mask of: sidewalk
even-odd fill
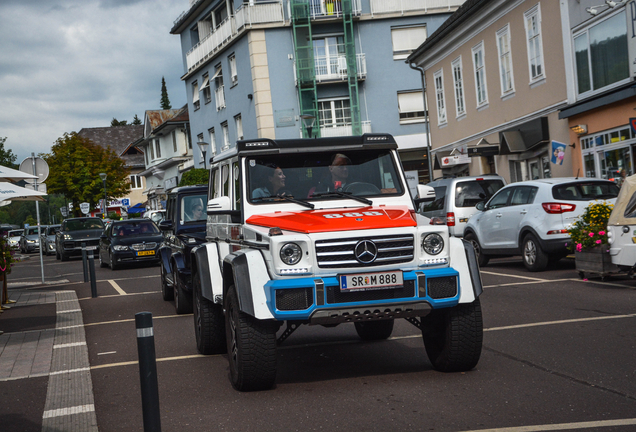
[[[61,431],[97,431],[92,384],[82,314],[75,291],[69,290],[52,291],[44,289],[14,289],[9,291],[10,300],[17,301],[0,316],[0,330],[5,331],[0,337],[0,384],[9,389],[9,394],[41,390],[28,384],[48,376],[44,409],[41,415],[41,430],[46,432]],[[14,417],[15,425],[2,423],[3,430],[18,430],[20,418]]]

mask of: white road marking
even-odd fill
[[[521,426],[499,428],[472,430],[470,432],[532,432],[543,431],[566,430],[571,430],[586,429],[602,427],[608,427],[621,426],[636,425],[636,418],[632,418],[630,419],[621,419],[598,421],[581,422],[573,423],[549,424],[543,425]]]
[[[43,419],[62,416],[70,415],[95,411],[94,404],[89,404],[87,405],[83,405],[72,407],[58,409],[46,411],[43,414]]]
[[[565,279],[547,280],[540,280],[542,279],[525,282],[518,282],[490,285],[484,286],[484,288],[494,288],[499,287],[516,286],[532,284],[551,283],[556,282],[567,281],[571,281],[574,279],[566,278]],[[507,275],[500,275],[503,276],[509,276]]]
[[[74,343],[68,343],[55,345],[54,344],[53,349],[67,348],[70,347],[81,346],[85,346],[87,345],[86,342],[72,342]]]
[[[51,371],[49,375],[56,375],[69,373],[73,373],[80,372],[89,371],[90,369],[89,367],[85,367],[83,368],[79,368],[52,372]]]
[[[110,324],[114,324],[130,322],[134,322],[136,320],[133,318],[131,319],[127,319],[108,321],[104,322],[88,323],[84,325],[86,326],[90,326]],[[183,314],[181,315],[156,316],[153,316],[153,320],[169,318],[173,318],[190,317],[194,315],[192,314]]]
[[[117,351],[109,351],[111,352],[107,352],[97,353],[98,356],[102,355],[106,355],[113,354],[117,353]]]
[[[530,277],[517,275],[505,274],[493,272],[483,271],[485,270],[480,270],[481,274],[486,274],[498,276],[503,276],[516,278],[525,279],[531,280],[548,282],[550,280],[546,279],[543,279],[534,277]]]
[[[116,280],[107,280],[120,295],[127,295],[127,293],[114,281]]]

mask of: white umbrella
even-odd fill
[[[43,197],[46,193],[36,191],[24,188],[11,183],[5,182],[0,182],[0,202],[8,200],[15,201],[45,201]]]
[[[39,177],[37,177],[31,174],[3,166],[0,166],[0,181],[17,181],[27,179],[35,179]]]

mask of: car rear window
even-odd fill
[[[553,198],[558,200],[581,201],[587,201],[599,199],[608,199],[617,198],[619,191],[619,187],[615,184],[611,182],[590,181],[588,182],[584,182],[568,183],[557,185],[552,188],[552,192]]]
[[[455,206],[458,207],[473,207],[479,202],[489,200],[494,194],[496,192],[504,186],[503,181],[495,179],[491,180],[485,179],[483,180],[475,180],[460,182],[456,183]]]
[[[443,211],[444,209],[446,192],[447,188],[446,186],[440,186],[434,187],[435,195],[435,199],[431,202],[425,202],[420,205],[420,209],[421,213],[437,211]]]

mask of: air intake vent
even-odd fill
[[[431,298],[436,299],[449,298],[457,296],[457,279],[454,275],[449,277],[428,278],[428,294]]]
[[[313,303],[313,288],[298,288],[296,289],[286,289],[276,290],[276,308],[281,311],[300,310],[307,310]]]

